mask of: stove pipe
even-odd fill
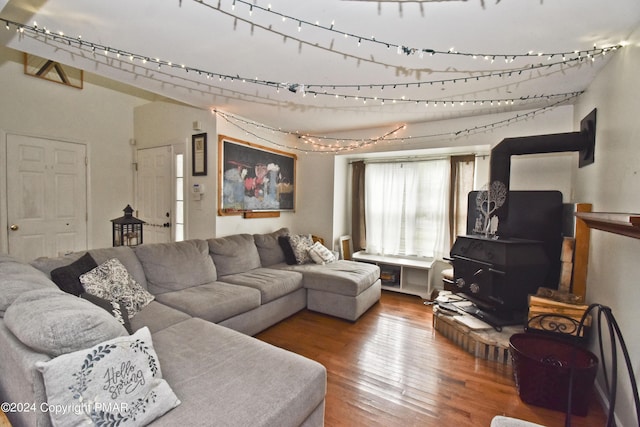
[[[507,197],[503,205],[495,213],[501,221],[507,218],[508,210],[508,194],[510,177],[511,155],[519,155],[579,151],[579,168],[583,167],[594,162],[596,115],[596,109],[594,109],[580,122],[581,131],[564,133],[529,136],[504,139],[491,150],[490,163],[490,184],[496,181],[503,183],[507,191]]]

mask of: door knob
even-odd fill
[[[13,224],[10,226],[10,230],[15,231],[19,229],[19,226],[17,224]]]

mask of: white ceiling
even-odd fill
[[[566,98],[547,96],[584,90],[613,52],[585,59],[586,51],[621,44],[640,23],[640,0],[440,0],[407,1],[329,0],[83,0],[0,0],[0,19],[9,21],[9,31],[0,31],[1,42],[11,48],[49,58],[201,108],[215,108],[254,120],[264,125],[294,131],[317,133],[381,126],[544,107],[561,102]],[[581,50],[582,61],[571,53],[563,65],[562,55],[537,55]],[[447,54],[448,51],[487,54],[489,58]],[[414,49],[410,54],[398,53],[398,45]],[[433,55],[417,52],[430,49],[443,52]],[[14,23],[30,26],[20,33]],[[36,24],[39,31],[47,29],[48,35],[32,31]],[[53,38],[62,31],[65,38]],[[532,52],[528,57],[515,56]]]

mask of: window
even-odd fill
[[[365,166],[365,213],[367,252],[386,255],[397,255],[442,258],[449,251],[449,197],[450,163],[449,159],[435,159],[431,160],[384,163],[370,163]]]
[[[185,182],[184,175],[184,154],[179,153],[174,156],[175,162],[175,206],[174,208],[175,212],[174,241],[180,241],[184,240],[185,231],[184,216],[185,205],[184,194],[184,186]]]

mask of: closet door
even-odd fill
[[[29,261],[41,256],[57,256],[66,252],[85,250],[87,246],[87,208],[86,145],[51,139],[19,135],[7,134],[7,194],[8,248],[10,254],[25,261]]]

